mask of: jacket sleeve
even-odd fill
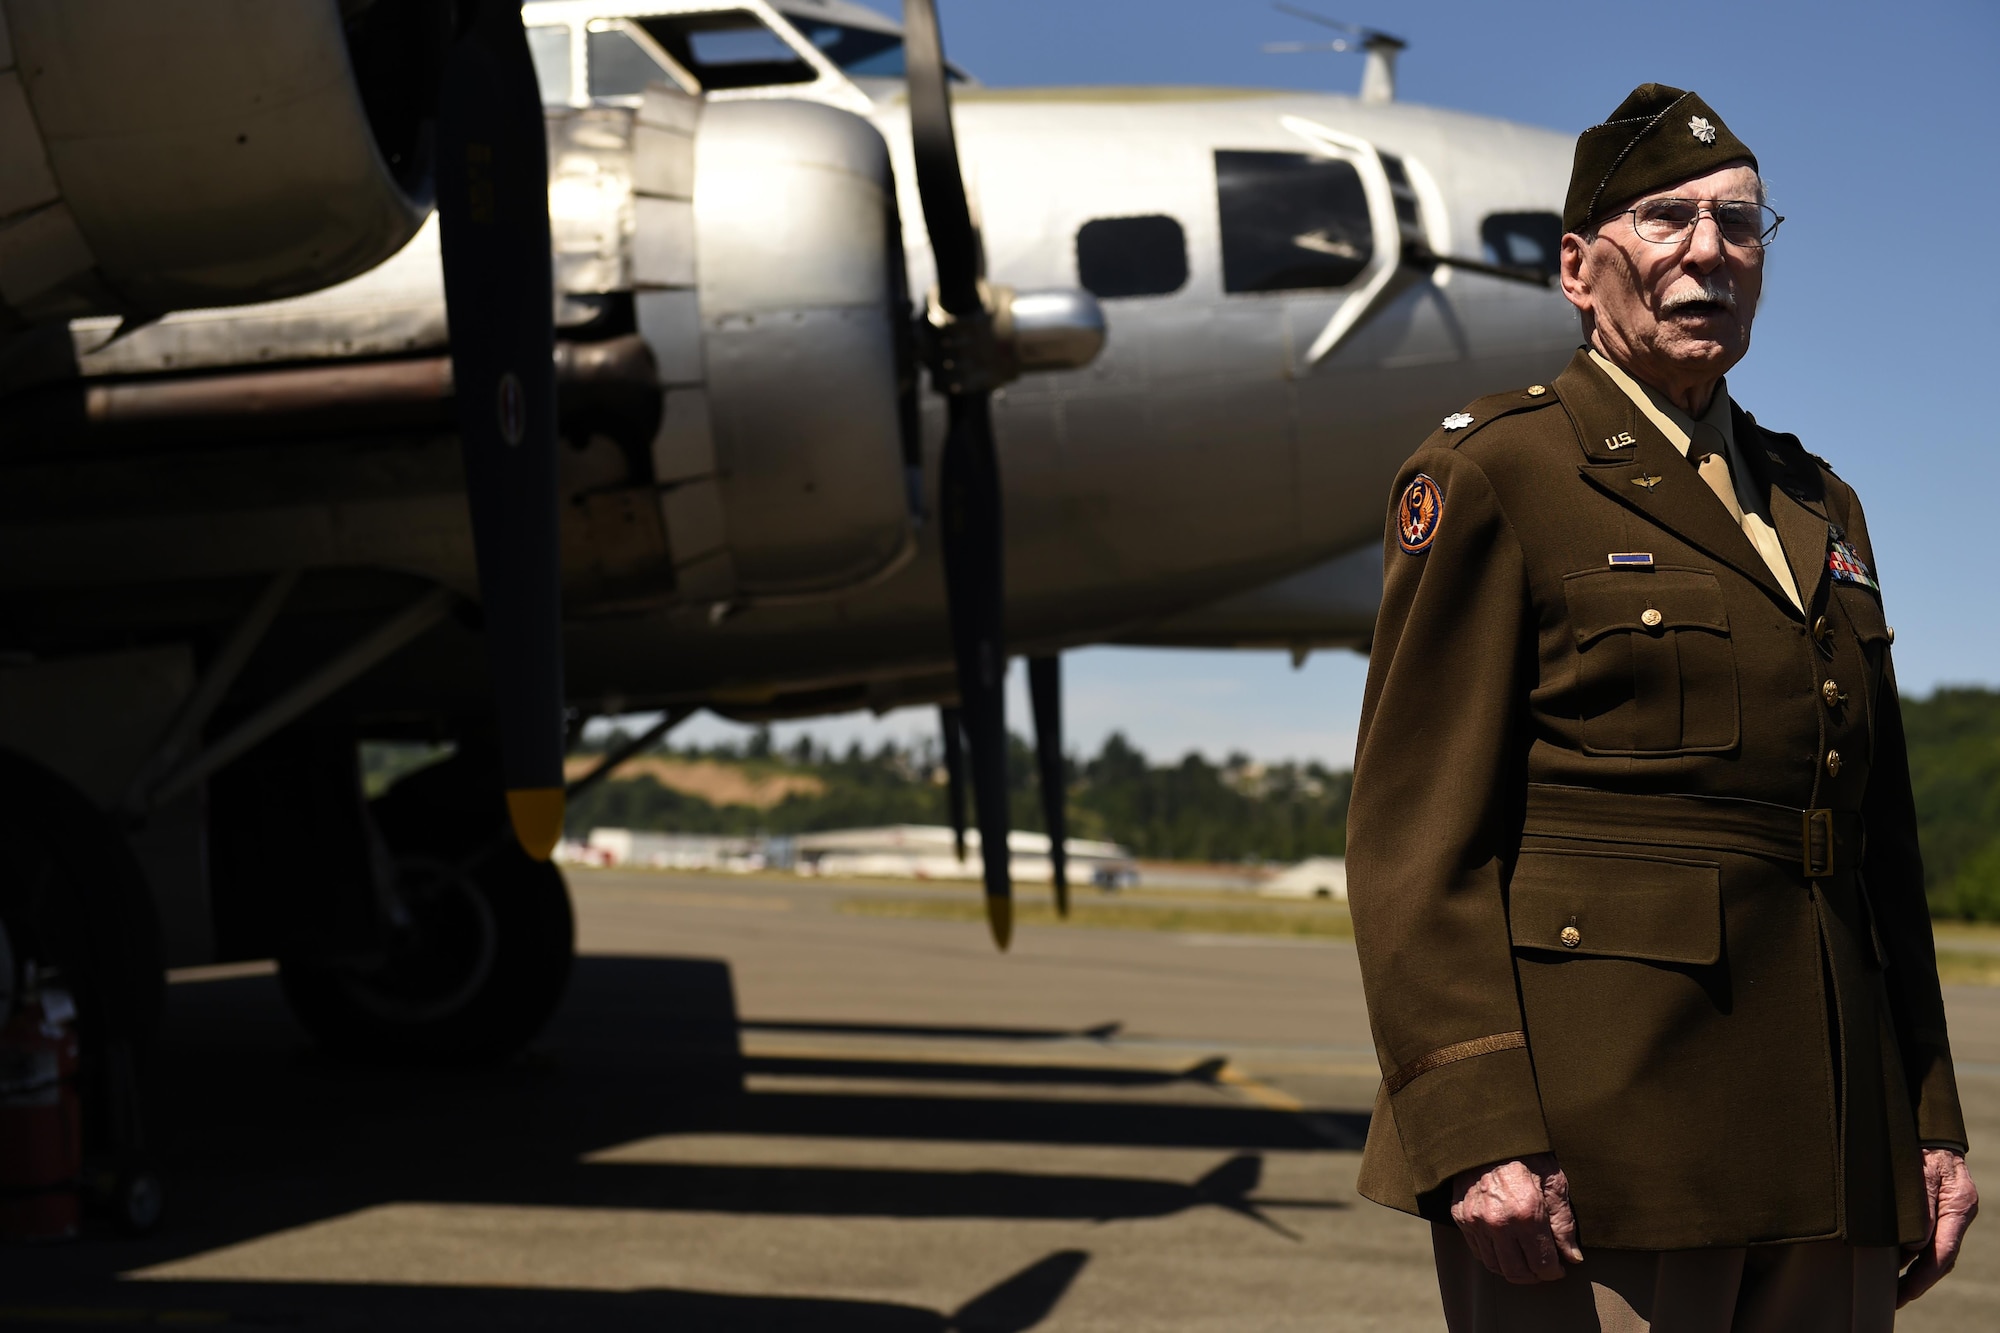
[[[1956,1086],[1923,873],[1907,747],[1890,648],[1885,644],[1876,698],[1871,701],[1874,725],[1873,750],[1863,808],[1866,837],[1862,877],[1889,963],[1884,975],[1920,1141],[1929,1146],[1967,1147],[1967,1134]],[[1850,535],[1880,577],[1858,502],[1850,508]]]
[[[1458,451],[1427,447],[1407,463],[1392,494],[1399,500],[1418,473],[1429,476],[1443,493],[1435,534],[1427,550],[1413,555],[1403,550],[1392,506],[1385,551],[1385,577],[1358,739],[1348,847],[1350,905],[1372,1027],[1394,1124],[1418,1195],[1437,1189],[1461,1171],[1549,1148],[1517,994],[1504,891],[1524,805],[1528,697],[1536,669],[1535,624],[1523,550],[1485,473]]]

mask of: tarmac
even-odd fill
[[[846,914],[842,901],[881,890],[828,882],[573,870],[582,954],[565,1007],[529,1053],[496,1069],[381,1069],[345,1066],[318,1053],[288,1017],[267,968],[218,969],[171,986],[164,1088],[157,1111],[171,1210],[158,1233],[135,1241],[96,1233],[73,1245],[0,1249],[0,1328],[132,1327],[669,1330],[679,1333],[997,1333],[1015,1330],[1441,1330],[1426,1225],[1358,1199],[1353,1184],[1377,1076],[1351,944],[1338,941],[1066,927],[1024,928],[1003,957],[974,923]],[[1959,1270],[1899,1321],[1906,1331],[1985,1333],[2000,1325],[2000,1219],[1975,1225]],[[1947,988],[1974,1149],[2000,1135],[2000,988]]]

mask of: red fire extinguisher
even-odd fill
[[[81,1221],[82,1129],[76,1078],[79,1056],[74,1004],[68,991],[43,985],[33,963],[26,963],[18,1005],[0,1030],[0,1240],[43,1241],[75,1237]]]

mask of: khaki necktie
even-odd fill
[[[1720,451],[1703,453],[1699,457],[1697,465],[1700,475],[1721,501],[1740,527],[1744,521],[1744,513],[1739,502],[1727,458]]]

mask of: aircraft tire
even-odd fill
[[[566,989],[573,953],[574,921],[566,886],[557,866],[528,859],[509,835],[504,841],[488,837],[471,852],[441,847],[398,849],[399,890],[410,917],[381,958],[362,965],[293,958],[279,960],[282,989],[296,1018],[319,1043],[340,1055],[371,1063],[484,1063],[504,1059],[530,1043],[554,1012]]]

